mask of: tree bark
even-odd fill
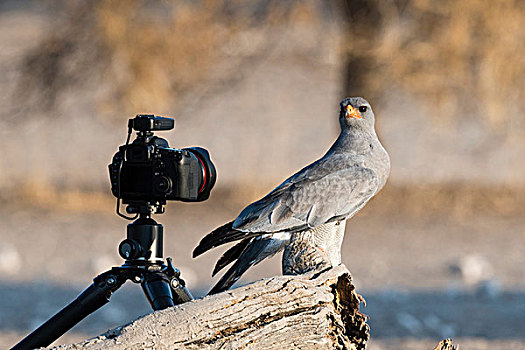
[[[369,336],[369,328],[363,315],[358,312],[359,298],[355,292],[349,272],[343,264],[322,272],[293,276],[282,276],[261,280],[248,285],[193,301],[147,315],[129,324],[112,330],[100,336],[80,343],[60,346],[55,349],[85,349],[279,349],[365,349]]]

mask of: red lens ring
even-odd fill
[[[203,169],[204,169],[204,180],[202,185],[199,191],[198,192],[199,194],[203,191],[207,181],[208,176],[206,167],[205,167],[204,163],[201,159],[201,158],[197,156],[197,157],[201,164]]]

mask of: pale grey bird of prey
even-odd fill
[[[342,129],[337,139],[324,156],[290,177],[264,197],[246,207],[235,220],[216,229],[203,238],[193,252],[193,258],[221,244],[241,240],[232,247],[217,261],[213,275],[229,264],[235,262],[211,290],[210,294],[221,292],[231,287],[248,268],[284,249],[282,266],[284,274],[299,274],[341,264],[340,250],[345,229],[345,221],[357,213],[385,184],[390,171],[390,162],[388,154],[378,139],[374,128],[375,116],[369,103],[362,97],[344,98],[340,105],[339,122]]]

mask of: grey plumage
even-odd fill
[[[283,274],[288,275],[295,275],[304,273],[310,271],[318,271],[333,266],[338,266],[341,262],[341,253],[340,249],[343,239],[345,228],[345,221],[339,221],[318,226],[312,229],[294,233],[292,233],[289,243],[284,248],[282,266]]]
[[[390,163],[388,155],[378,139],[374,129],[375,117],[368,102],[364,98],[356,97],[343,99],[339,117],[341,132],[336,141],[324,156],[301,170],[289,178],[263,198],[247,206],[234,221],[220,227],[204,237],[194,251],[194,257],[212,248],[232,241],[241,240],[238,244],[228,250],[218,261],[214,273],[231,263],[236,261],[210,292],[214,293],[227,289],[250,267],[285,248],[283,259],[283,274],[296,274],[341,264],[340,248],[346,220],[350,218],[366,204],[385,184],[390,170]]]

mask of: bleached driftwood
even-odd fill
[[[358,312],[359,302],[349,273],[345,266],[342,265],[320,273],[295,276],[282,276],[261,280],[245,286],[150,314],[139,319],[130,324],[112,330],[98,337],[80,343],[60,346],[55,349],[83,349],[87,350],[104,349],[364,349],[369,336],[369,329],[364,316]]]

